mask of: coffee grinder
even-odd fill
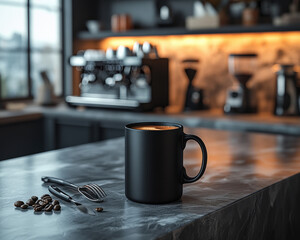
[[[226,114],[239,113],[253,113],[257,111],[256,103],[254,93],[251,93],[251,90],[247,86],[248,81],[250,80],[256,68],[257,54],[230,54],[229,56],[228,63],[229,73],[233,75],[237,81],[231,88],[227,90],[226,102],[224,106],[224,111]]]
[[[196,87],[193,83],[193,81],[197,72],[197,68],[199,63],[199,60],[195,59],[187,59],[182,61],[185,67],[184,68],[185,73],[189,81],[186,93],[186,96],[184,109],[185,111],[196,110],[200,110],[207,109],[207,106],[203,103],[204,93],[204,89],[202,88]]]
[[[276,64],[274,67],[274,71],[276,68],[276,76],[277,74],[276,83],[275,103],[274,108],[274,114],[278,116],[296,116],[300,114],[300,101],[297,84],[297,68],[293,65],[282,65]]]

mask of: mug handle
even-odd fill
[[[186,170],[183,166],[183,183],[191,183],[196,181],[201,178],[205,171],[207,163],[207,151],[204,142],[197,136],[188,134],[184,134],[183,139],[183,150],[185,149],[187,141],[189,140],[193,140],[197,142],[201,148],[202,152],[202,164],[199,173],[194,177],[189,177],[186,172]]]

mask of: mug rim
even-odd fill
[[[136,123],[132,123],[125,125],[125,129],[136,131],[142,131],[157,132],[157,130],[147,130],[135,129],[131,127],[138,126],[150,125],[159,126],[174,126],[179,128],[171,129],[167,129],[162,131],[175,131],[181,129],[183,129],[183,127],[182,125],[178,123],[166,122],[134,122]]]

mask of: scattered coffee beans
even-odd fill
[[[46,213],[47,212],[51,212],[54,206],[51,204],[49,206],[48,204],[45,208]]]
[[[44,195],[46,196],[42,196],[41,199],[45,201],[46,199],[48,202],[52,202],[52,198],[48,195]]]
[[[98,212],[102,212],[103,210],[103,208],[101,207],[97,207],[95,210]]]
[[[20,206],[24,204],[24,202],[22,201],[16,201],[14,204],[15,207],[22,207]]]
[[[32,196],[31,198],[35,203],[38,199],[38,197],[36,196]]]
[[[45,204],[43,200],[41,199],[40,199],[36,202],[38,205],[42,205]]]
[[[20,206],[22,209],[27,209],[28,207],[28,205],[26,204],[24,204]]]
[[[58,200],[53,200],[51,196],[48,194],[44,194],[39,200],[37,196],[32,196],[31,198],[27,200],[26,204],[25,205],[23,201],[16,201],[14,204],[15,207],[19,207],[23,209],[27,209],[31,205],[34,211],[35,212],[40,212],[44,210],[46,212],[51,212],[52,210],[59,211],[61,210],[61,207]]]
[[[35,212],[39,212],[43,210],[43,207],[41,206],[36,206],[34,209]]]
[[[31,206],[35,203],[31,198],[27,200],[29,201],[26,202],[27,205]]]
[[[53,210],[56,211],[60,211],[61,210],[61,206],[58,204],[54,206]]]

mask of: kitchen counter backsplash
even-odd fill
[[[160,56],[170,58],[170,101],[171,105],[179,105],[183,107],[188,80],[184,72],[184,67],[181,60],[188,59],[198,59],[199,63],[197,69],[198,70],[193,83],[197,86],[205,89],[204,100],[211,108],[223,108],[226,96],[226,90],[233,85],[235,80],[228,72],[228,56],[232,53],[255,53],[258,55],[257,64],[257,69],[248,86],[256,92],[259,112],[272,112],[273,108],[276,82],[276,75],[273,69],[274,64],[289,64],[300,65],[300,32],[279,32],[275,33],[258,33],[199,35],[177,36],[134,37],[114,38],[110,38],[97,42],[99,49],[106,49],[109,47],[116,48],[121,45],[132,47],[135,41],[141,42],[148,41],[157,46]]]

